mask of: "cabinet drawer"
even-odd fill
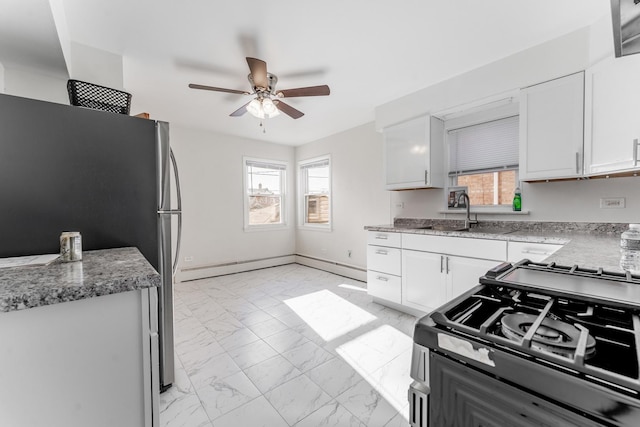
[[[504,261],[507,256],[507,241],[482,239],[423,235],[406,233],[402,238],[403,249],[407,249],[451,255],[499,261]]]
[[[369,295],[399,304],[401,303],[401,278],[397,276],[368,270],[367,275],[367,287]]]
[[[558,250],[564,246],[559,244],[538,243],[516,242],[508,242],[508,262],[516,262],[525,258],[535,262],[541,262]]]
[[[400,276],[401,274],[401,249],[381,246],[368,245],[367,252],[367,269]]]
[[[401,233],[390,232],[386,232],[368,231],[368,245],[374,245],[401,248]]]

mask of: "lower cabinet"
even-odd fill
[[[483,275],[490,269],[496,266],[500,261],[469,258],[436,253],[411,250],[402,250],[402,305],[425,312],[429,312],[477,285],[479,277]]]

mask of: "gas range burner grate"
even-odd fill
[[[474,292],[461,297],[429,315],[438,327],[466,337],[477,336],[485,345],[514,350],[515,354],[528,354],[533,361],[566,368],[575,375],[597,381],[614,384],[640,393],[640,307],[636,304],[631,308],[608,303],[606,298],[585,298],[578,293],[559,292],[553,293],[541,288],[516,286],[500,280],[493,279]],[[517,270],[513,268],[501,276],[507,276]],[[605,287],[610,285],[609,281],[604,281]]]
[[[547,317],[542,320],[538,327],[533,329],[537,319],[535,315],[520,312],[505,315],[501,320],[501,330],[505,337],[520,342],[530,336],[530,347],[574,359],[577,354],[584,354],[584,358],[588,359],[594,355],[596,343],[594,338],[588,332],[587,328],[581,328],[559,320],[555,320]]]

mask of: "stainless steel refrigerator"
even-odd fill
[[[136,247],[162,276],[162,285],[159,289],[160,380],[161,391],[166,390],[174,382],[173,279],[178,257],[182,225],[180,192],[177,165],[169,144],[169,123],[77,107],[0,94],[0,257],[55,253],[59,251],[59,234],[64,231],[78,231],[82,234],[83,251],[130,246]],[[176,191],[172,198],[172,186]],[[172,231],[177,233],[172,240]]]

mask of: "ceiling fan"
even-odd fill
[[[296,120],[305,114],[280,100],[286,98],[312,96],[325,96],[330,94],[330,88],[326,85],[315,86],[281,90],[276,90],[276,86],[278,79],[276,75],[267,72],[266,62],[255,58],[248,57],[246,58],[250,71],[248,78],[252,88],[252,92],[230,89],[221,88],[197,84],[189,84],[190,88],[245,95],[254,95],[256,97],[229,115],[233,117],[237,117],[241,116],[247,112],[261,119],[274,117],[282,112]]]

